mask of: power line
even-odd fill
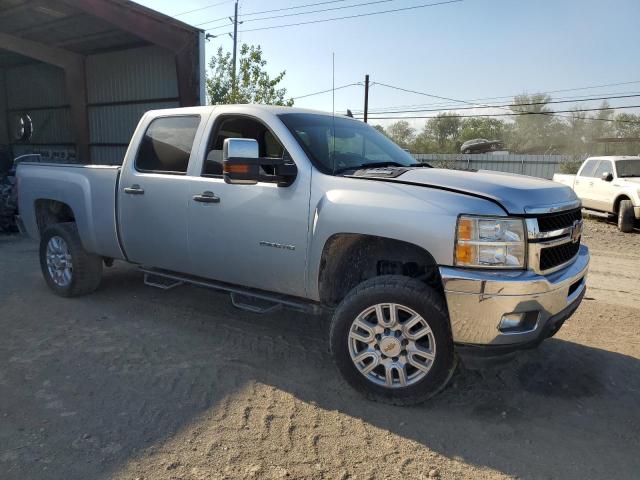
[[[506,108],[517,107],[532,106],[565,103],[572,103],[576,100],[558,100],[556,101],[521,103],[515,103],[499,105],[483,105],[455,108],[455,110],[467,110],[487,108]],[[439,108],[437,109],[421,109],[401,110],[378,112],[374,113],[383,113],[387,114],[402,113],[436,112],[449,110],[451,109]],[[582,99],[582,101],[591,101],[628,98],[640,97],[640,94],[634,94],[630,95],[622,95],[587,98]]]
[[[331,92],[334,90],[338,90],[353,86],[362,86],[362,82],[355,82],[330,89],[319,91],[291,98],[295,100],[312,96]]]
[[[299,12],[281,15],[278,15],[266,17],[262,17],[245,20],[243,20],[243,23],[246,23],[254,21],[258,21],[275,19],[296,16],[305,15],[330,11],[340,10],[365,6],[368,6],[383,3],[388,3],[397,0],[375,0],[351,5],[335,7],[304,12]],[[225,28],[227,26],[222,25],[217,27],[213,27],[207,30],[212,30],[221,28]]]
[[[640,105],[630,105],[626,106],[603,108],[580,109],[570,110],[563,110],[551,112],[521,112],[515,113],[485,114],[463,115],[456,115],[420,116],[386,116],[368,117],[371,119],[420,119],[443,118],[470,118],[493,117],[512,116],[535,115],[549,115],[553,116],[562,113],[592,112],[593,111],[604,111],[620,109],[635,108],[640,108]],[[605,120],[616,121],[618,120],[602,119],[594,119],[597,120]],[[632,121],[630,122],[625,121],[625,123],[640,123]]]
[[[589,86],[547,91],[534,92],[540,94],[547,94],[583,90],[625,85],[640,83],[640,79],[636,81],[631,81],[614,83],[603,85],[595,85]],[[375,109],[379,114],[384,110],[406,107],[419,107],[440,106],[451,105],[448,103],[436,102],[438,103],[414,104],[410,104],[382,107]],[[523,93],[523,92],[516,94],[492,97],[485,97],[465,100],[471,103],[483,100],[494,100],[511,99]],[[605,95],[611,95],[626,94],[631,92],[620,92],[616,93],[605,93]],[[579,96],[574,97],[559,97],[558,99],[578,98]],[[583,96],[587,96],[590,94],[582,95]],[[458,100],[457,103],[461,103]]]
[[[347,16],[315,20],[303,22],[278,25],[241,30],[240,33],[252,32],[273,29],[312,24],[322,23],[340,20],[358,18],[384,14],[418,9],[462,2],[465,0],[448,0],[435,3],[424,4],[408,7],[368,13],[358,14]]]
[[[272,13],[281,11],[297,9],[316,6],[328,4],[340,3],[348,0],[329,0],[331,1],[326,1],[309,4],[274,9],[255,12],[246,13],[240,15],[241,18],[256,15],[267,13]],[[199,26],[205,25],[219,21],[227,19],[229,17],[221,17],[205,22],[194,25]]]
[[[202,7],[187,11],[184,11],[180,13],[173,14],[172,16],[174,17],[181,16],[200,11],[218,6],[227,3],[229,3],[234,0],[224,0],[226,1],[219,2],[212,4],[207,5]]]

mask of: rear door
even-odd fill
[[[586,161],[576,176],[574,185],[574,189],[577,195],[582,201],[583,206],[587,208],[596,209],[596,200],[594,196],[594,175],[599,163],[599,159],[591,159]]]
[[[186,114],[156,117],[150,122],[141,136],[132,141],[140,143],[137,152],[127,154],[136,156],[127,159],[119,184],[118,201],[119,225],[121,240],[127,256],[130,261],[148,266],[158,267],[179,272],[188,272],[187,220],[190,188],[187,173],[188,164],[202,123],[201,115]]]

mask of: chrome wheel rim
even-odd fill
[[[53,236],[48,240],[46,251],[46,258],[47,268],[51,279],[57,286],[66,287],[71,283],[73,271],[72,257],[67,243],[61,236]]]
[[[419,314],[410,308],[403,305],[391,303],[380,303],[372,306],[362,311],[353,322],[349,331],[348,346],[351,358],[358,371],[370,381],[387,388],[402,388],[415,384],[423,379],[431,369],[436,357],[436,347],[434,335],[427,321]]]

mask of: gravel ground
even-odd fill
[[[257,316],[234,309],[225,295],[188,286],[165,292],[143,286],[141,274],[125,264],[107,270],[101,289],[90,297],[61,299],[48,292],[39,272],[36,244],[16,236],[0,236],[0,478],[5,479],[73,479],[360,478],[481,478],[636,479],[640,477],[640,269],[640,234],[619,234],[612,224],[587,220],[585,242],[592,248],[593,260],[586,300],[554,339],[499,366],[479,371],[460,368],[449,388],[426,405],[410,408],[391,407],[365,401],[343,383],[327,355],[327,321],[291,312]]]

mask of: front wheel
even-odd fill
[[[76,296],[91,293],[97,288],[101,280],[102,272],[102,257],[87,252],[82,245],[75,223],[59,223],[49,227],[42,233],[40,243],[40,263],[43,275],[48,285],[54,293],[66,297]]]
[[[621,232],[629,233],[634,231],[635,216],[633,205],[630,200],[622,200],[619,205],[618,218],[618,227]]]
[[[441,296],[431,288],[418,280],[399,276],[382,276],[365,281],[349,293],[336,310],[331,324],[330,343],[333,360],[349,384],[370,399],[398,405],[410,405],[425,401],[443,389],[453,374],[456,365],[446,306]]]

